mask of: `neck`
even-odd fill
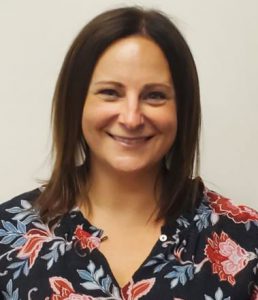
[[[108,219],[117,220],[118,224],[122,224],[126,226],[134,224],[134,226],[143,226],[151,223],[155,223],[155,219],[157,214],[157,203],[159,192],[158,177],[159,173],[159,169],[134,172],[118,172],[114,170],[107,169],[99,167],[91,168],[89,179],[89,183],[87,187],[87,203],[84,201],[81,202],[81,208],[88,219],[95,225],[101,227],[103,222],[108,222]]]

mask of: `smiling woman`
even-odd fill
[[[145,10],[139,7],[126,7],[108,11],[99,15],[83,28],[72,44],[65,58],[56,86],[53,102],[53,145],[54,167],[50,178],[44,186],[16,197],[0,206],[0,292],[4,299],[97,299],[101,300],[174,299],[258,299],[257,269],[258,247],[257,234],[258,212],[245,206],[236,206],[228,199],[206,188],[198,175],[199,158],[200,104],[198,78],[194,61],[188,46],[180,32],[164,13],[154,10]]]
[[[83,111],[82,126],[84,136],[90,149],[90,159],[94,172],[115,172],[122,176],[121,172],[135,172],[134,176],[145,173],[147,169],[154,174],[158,174],[162,159],[169,150],[175,139],[177,127],[176,103],[173,82],[167,61],[159,46],[150,39],[138,34],[122,39],[113,44],[103,53],[95,67],[90,84]]]

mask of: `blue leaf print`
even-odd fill
[[[20,268],[14,272],[13,275],[13,279],[17,279],[19,277],[22,270],[22,268]]]
[[[202,203],[199,208],[198,207],[197,213],[194,218],[194,221],[197,221],[196,224],[197,227],[199,232],[200,232],[204,229],[208,227],[209,223],[209,219],[211,218],[212,210],[208,207]]]
[[[23,245],[26,241],[26,240],[23,236],[26,232],[26,226],[17,220],[17,228],[10,222],[8,222],[2,221],[3,227],[6,230],[2,229],[1,229],[0,233],[0,237],[2,237],[2,239],[0,239],[0,243],[3,244],[10,244],[13,242],[14,242],[10,247],[14,248],[14,249]],[[15,242],[13,241],[17,239]]]
[[[194,265],[192,264],[185,264],[187,265],[177,266],[173,266],[173,269],[175,269],[164,276],[166,278],[172,279],[171,284],[171,288],[175,287],[179,282],[183,285],[185,285],[187,281],[187,274],[189,278],[189,280],[192,280],[194,276]]]
[[[8,266],[7,268],[10,269],[18,269],[14,272],[13,277],[13,279],[19,278],[18,277],[20,274],[22,270],[23,274],[27,276],[29,272],[28,260],[23,260],[25,261],[17,262],[13,263]]]
[[[26,238],[25,237],[21,237],[19,238],[12,244],[12,248],[18,248],[22,246],[26,243]]]
[[[27,225],[33,221],[38,219],[38,216],[36,215],[30,214],[30,212],[25,214],[28,216],[24,219],[22,221],[24,225]],[[19,216],[17,217],[12,218],[15,220],[21,220],[21,216]]]
[[[8,212],[14,214],[14,216],[12,219],[12,220],[21,221],[25,225],[29,224],[32,220],[38,219],[38,216],[35,210],[31,208],[33,207],[32,206],[28,201],[24,200],[21,200],[21,207],[16,207],[18,206],[8,209],[5,210]]]
[[[77,270],[78,273],[81,278],[87,281],[91,281],[92,280],[92,276],[91,273],[85,270]]]
[[[19,293],[18,288],[13,292],[12,298],[13,297],[12,299],[14,300],[18,300]]]
[[[10,279],[7,284],[6,289],[6,291],[2,291],[3,296],[4,294],[5,300],[18,300],[18,287],[14,292],[13,289],[13,283],[11,279]]]
[[[204,294],[205,300],[230,300],[231,298],[232,297],[223,298],[224,296],[223,297],[223,292],[220,287],[219,287],[216,292],[215,294],[215,298],[213,298],[205,294],[205,296]]]
[[[17,228],[19,233],[25,234],[26,232],[26,227],[22,222],[18,221],[17,222]]]
[[[14,225],[8,221],[2,221],[3,226],[6,230],[8,232],[13,232],[17,233],[18,231]]]
[[[187,274],[188,274],[190,280],[192,280],[194,277],[194,268],[193,267],[189,267],[187,270]]]
[[[21,200],[21,206],[25,209],[31,209],[32,207],[31,203],[26,200]]]
[[[48,253],[42,256],[41,258],[47,261],[47,270],[48,270],[52,267],[54,263],[58,261],[59,257],[64,255],[66,250],[70,250],[71,249],[71,245],[70,244],[66,244],[66,241],[62,239],[61,240],[55,241],[50,248],[51,251]]]
[[[10,294],[12,293],[13,286],[12,288],[13,285],[12,280],[9,280],[8,284],[7,282],[7,293]]]
[[[157,255],[151,260],[146,263],[145,266],[151,266],[156,264],[161,261],[161,262],[165,261],[165,255],[162,253],[161,253]]]
[[[121,298],[119,292],[119,288],[112,284],[112,281],[109,275],[107,275],[103,278],[101,278],[105,275],[104,272],[103,268],[101,265],[97,270],[93,261],[90,261],[87,267],[87,270],[77,270],[77,271],[79,275],[85,282],[81,283],[81,287],[82,285],[85,289],[92,290],[102,290],[106,295],[111,296],[113,300],[117,299],[121,300]]]
[[[12,243],[14,239],[18,237],[17,236],[16,234],[10,234],[6,233],[9,234],[3,238],[2,239],[0,242],[3,244],[7,244],[6,245],[11,243],[11,241]]]
[[[95,272],[94,277],[94,278],[97,282],[100,280],[100,276],[101,278],[104,274],[104,271],[102,267],[102,266]]]
[[[102,280],[102,284],[105,290],[110,290],[110,287],[112,283],[111,277],[108,275]]]
[[[87,290],[97,290],[101,287],[98,286],[100,285],[94,282],[87,282],[80,284]]]
[[[20,212],[23,210],[19,207],[13,207],[9,209],[6,209],[7,212],[15,214]]]
[[[13,263],[8,266],[8,269],[14,269],[23,265],[24,263],[24,261],[20,261],[22,262],[17,262]]]
[[[153,271],[155,273],[159,272],[169,263],[174,260],[175,260],[175,256],[174,255],[170,255],[166,257],[165,256],[162,252],[154,257],[143,266],[146,267],[151,266],[155,266],[155,267]]]
[[[179,225],[185,228],[189,227],[190,225],[189,221],[184,217],[182,216],[180,216],[176,221]]]
[[[0,237],[3,236],[7,235],[6,234],[6,231],[2,229],[0,229]]]
[[[177,286],[179,279],[180,278],[175,278],[171,281],[170,285],[171,289],[172,289]]]
[[[91,274],[94,273],[95,269],[95,264],[90,260],[89,264],[87,268],[90,272]]]
[[[160,264],[154,268],[154,273],[157,273],[161,271],[167,264],[168,263],[162,263],[164,264]]]
[[[120,297],[119,288],[113,285],[112,291],[111,295],[116,298],[113,299],[116,300],[117,299],[118,300],[122,299]]]

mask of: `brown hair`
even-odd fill
[[[82,132],[81,123],[83,107],[88,88],[94,68],[101,55],[113,42],[125,37],[135,34],[149,37],[158,44],[167,58],[173,78],[176,93],[178,125],[177,137],[170,151],[166,156],[166,165],[164,177],[160,202],[159,218],[178,215],[181,211],[192,207],[198,195],[199,179],[192,180],[195,169],[196,175],[199,167],[199,136],[201,115],[198,76],[192,55],[186,42],[176,27],[164,13],[154,10],[145,10],[140,7],[124,7],[107,11],[97,16],[84,27],[73,42],[66,56],[58,78],[53,99],[52,113],[54,166],[52,174],[43,191],[36,202],[39,208],[42,218],[46,221],[58,215],[62,215],[68,211],[75,205],[75,201],[81,190],[80,186],[86,182],[89,168],[87,161],[79,167],[77,166],[78,152],[87,156],[88,148]]]

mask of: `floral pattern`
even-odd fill
[[[143,296],[149,293],[155,282],[155,278],[150,278],[152,279],[138,281],[137,283],[134,283],[132,279],[122,290],[122,299],[125,300],[137,300],[141,298]]]
[[[72,285],[67,279],[60,277],[52,277],[49,279],[50,285],[51,287],[54,292],[51,296],[50,299],[53,300],[92,300],[93,298],[89,296],[84,295],[76,294]]]
[[[205,248],[205,253],[209,259],[212,264],[213,273],[218,273],[221,281],[226,280],[232,285],[236,285],[235,275],[245,268],[249,261],[249,260],[257,258],[253,252],[248,253],[245,249],[241,247],[232,240],[223,230],[219,236],[215,231],[212,235],[212,238],[208,238],[208,243]]]
[[[33,228],[28,231],[24,236],[24,237],[26,241],[19,251],[17,255],[18,258],[23,259],[28,259],[29,261],[29,268],[31,268],[35,262],[36,259],[42,247],[44,242],[46,242],[51,239],[51,233],[48,231],[36,228]]]
[[[17,197],[0,205],[0,299],[11,300],[25,299],[64,300],[156,300],[186,300],[190,299],[219,300],[258,299],[258,241],[257,237],[258,227],[258,213],[254,210],[242,205],[236,206],[228,199],[216,193],[205,188],[202,198],[192,213],[187,212],[183,214],[172,223],[168,222],[162,229],[162,234],[167,237],[158,241],[142,265],[137,269],[128,283],[124,287],[119,286],[106,259],[99,250],[100,245],[104,240],[102,236],[103,231],[93,226],[86,220],[77,208],[62,217],[54,228],[43,223],[33,206],[33,202],[42,191],[37,189]]]
[[[225,198],[218,194],[210,191],[206,193],[211,202],[211,206],[214,210],[216,213],[224,215],[231,219],[236,223],[246,223],[251,221],[255,221],[258,222],[258,212],[244,205],[238,205],[240,206],[233,205],[231,201],[229,199]]]
[[[76,230],[75,228],[74,236],[77,241],[79,241],[80,245],[82,249],[88,249],[91,251],[99,247],[100,243],[100,238],[93,236],[88,232],[85,230],[84,230],[82,225],[77,225]]]

